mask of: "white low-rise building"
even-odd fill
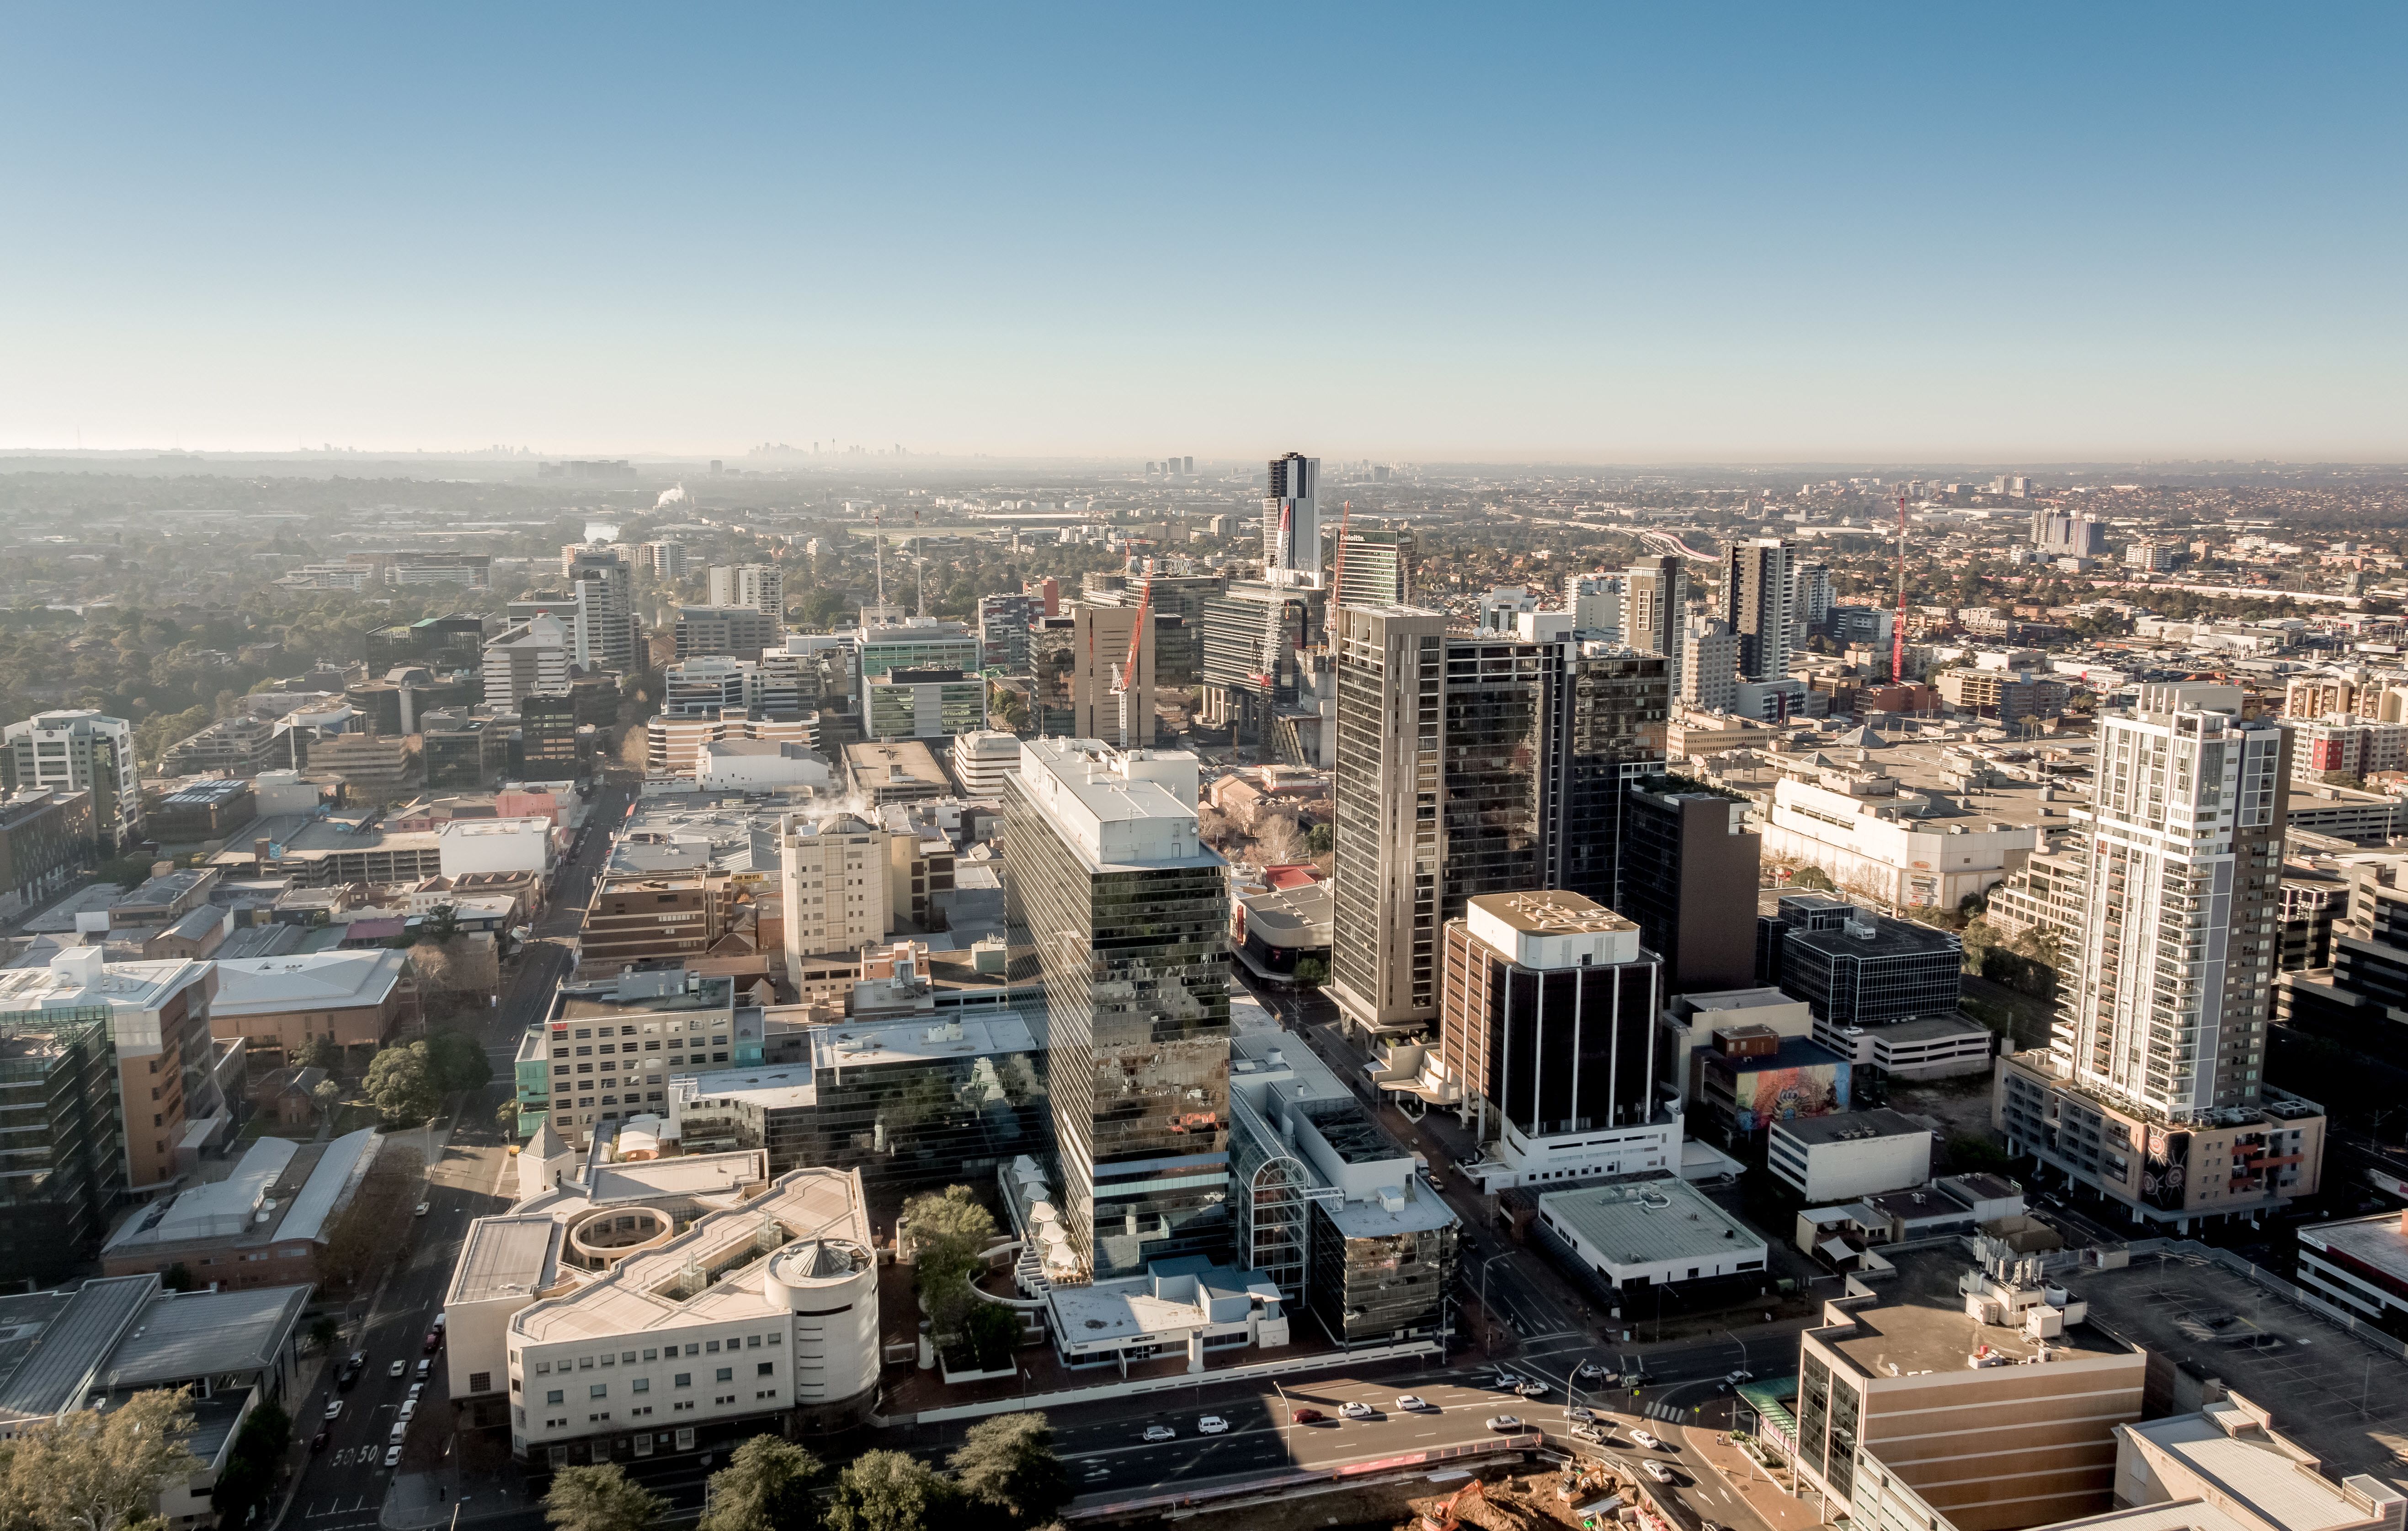
[[[977,730],[955,736],[951,753],[954,779],[967,797],[1000,797],[1006,781],[1020,771],[1022,741],[1012,734],[996,730]]]
[[[701,791],[781,791],[803,788],[826,791],[833,785],[833,773],[827,762],[808,746],[788,740],[735,738],[709,740],[696,747],[695,776]]]
[[[446,879],[486,873],[525,872],[540,875],[549,870],[552,857],[554,830],[551,819],[540,817],[494,819],[453,819],[437,832],[440,872]]]
[[[1766,1163],[1771,1173],[1816,1205],[1923,1186],[1930,1180],[1934,1134],[1894,1109],[1885,1109],[1772,1122]]]
[[[1763,1238],[1685,1181],[1669,1177],[1545,1194],[1539,1197],[1540,1214],[1534,1224],[1541,1244],[1577,1263],[1597,1282],[1612,1293],[1634,1286],[1682,1286],[1722,1279],[1765,1276],[1770,1248]]]
[[[803,1168],[769,1181],[759,1152],[652,1158],[657,1139],[638,1119],[580,1158],[541,1127],[520,1156],[522,1200],[508,1213],[471,1223],[446,1295],[449,1393],[464,1428],[507,1422],[517,1459],[552,1470],[565,1466],[724,1451],[755,1433],[824,1433],[858,1424],[874,1400],[880,1361],[877,1260],[857,1173]]]
[[[1931,813],[1928,799],[1895,790],[1858,793],[1787,778],[1777,783],[1764,831],[1763,855],[1769,863],[1789,859],[1820,867],[1845,894],[1894,908],[1956,908],[1963,898],[1999,883],[2038,847],[2038,830],[1972,816]],[[1854,784],[1872,788],[1888,779],[1877,778]]]

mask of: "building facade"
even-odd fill
[[[0,736],[9,770],[7,784],[12,792],[32,789],[89,794],[91,801],[90,827],[99,845],[112,854],[122,853],[145,838],[133,723],[89,709],[46,711],[7,726]]]

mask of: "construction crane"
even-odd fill
[[[1341,522],[1338,534],[1330,592],[1331,606],[1343,602],[1343,570],[1347,547],[1347,530],[1351,518],[1351,500],[1342,502]]]
[[[1894,686],[1903,684],[1903,642],[1906,622],[1905,558],[1907,529],[1905,491],[1901,487],[1898,498],[1898,531],[1896,577],[1897,608],[1894,620],[1892,681]]]
[[[1487,1497],[1483,1481],[1475,1477],[1420,1520],[1421,1531],[1458,1531],[1461,1523],[1457,1515],[1458,1509],[1467,1507],[1473,1500],[1486,1502]]]
[[[1150,619],[1153,574],[1153,560],[1149,559],[1146,564],[1126,657],[1123,664],[1115,668],[1111,692],[1118,700],[1121,748],[1125,750],[1131,747],[1132,709],[1144,701],[1141,690],[1134,703],[1131,699],[1131,689],[1136,684],[1141,643]]]

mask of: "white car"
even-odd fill
[[[1518,1381],[1513,1387],[1512,1391],[1521,1396],[1527,1398],[1544,1397],[1550,1390],[1548,1384],[1533,1380]]]
[[[1511,1391],[1519,1385],[1523,1380],[1518,1373],[1507,1370],[1500,1370],[1496,1375],[1493,1385],[1499,1390]]]
[[[1217,1415],[1205,1415],[1199,1419],[1197,1428],[1201,1434],[1215,1435],[1225,1433],[1229,1429],[1228,1421]]]
[[[1398,1411],[1411,1413],[1429,1410],[1430,1407],[1426,1401],[1417,1395],[1398,1395],[1394,1406]]]
[[[1603,1429],[1592,1423],[1574,1423],[1569,1432],[1576,1438],[1601,1445],[1608,1443],[1608,1437]]]
[[[427,1216],[431,1209],[431,1203],[423,1201],[416,1205],[414,1216],[422,1218]]]
[[[1611,1369],[1598,1363],[1585,1362],[1577,1366],[1575,1375],[1582,1380],[1602,1380],[1610,1381],[1613,1380],[1613,1375]]]
[[[1165,1441],[1176,1438],[1176,1431],[1169,1426],[1156,1424],[1147,1426],[1142,1435],[1142,1440],[1146,1442],[1154,1442]]]
[[[418,1400],[426,1385],[423,1381],[412,1382],[408,1390],[408,1396],[410,1400]]]
[[[1634,1428],[1630,1433],[1630,1438],[1634,1445],[1645,1450],[1656,1450],[1660,1448],[1662,1444],[1661,1440],[1651,1433],[1643,1429]]]
[[[400,1464],[403,1448],[398,1444],[394,1444],[387,1449],[383,1458],[383,1465],[388,1468],[396,1467]]]
[[[415,1398],[405,1399],[399,1408],[397,1419],[405,1424],[414,1417],[417,1402]]]
[[[403,1377],[408,1369],[408,1363],[403,1360],[395,1360],[388,1367],[388,1377],[397,1379]]]
[[[323,1419],[330,1422],[339,1419],[344,1409],[344,1401],[340,1399],[334,1399],[327,1404],[322,1415]]]
[[[1341,1417],[1351,1420],[1360,1420],[1371,1418],[1375,1412],[1370,1406],[1360,1401],[1351,1401],[1341,1406],[1339,1411]]]
[[[1670,1483],[1673,1480],[1673,1476],[1670,1469],[1660,1461],[1650,1459],[1641,1463],[1641,1470],[1654,1481],[1659,1483]]]
[[[1754,1374],[1750,1371],[1742,1368],[1731,1370],[1723,1381],[1734,1387],[1754,1380]]]
[[[1565,1417],[1569,1422],[1584,1424],[1594,1424],[1596,1416],[1586,1406],[1570,1405],[1565,1411]]]
[[[1508,1433],[1519,1432],[1524,1428],[1523,1422],[1516,1416],[1509,1414],[1501,1414],[1486,1419],[1485,1427],[1493,1431]]]

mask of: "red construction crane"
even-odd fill
[[[1905,491],[1901,488],[1898,496],[1897,594],[1897,610],[1894,618],[1892,679],[1893,686],[1903,684],[1903,643],[1906,622],[1905,558],[1907,529]]]

